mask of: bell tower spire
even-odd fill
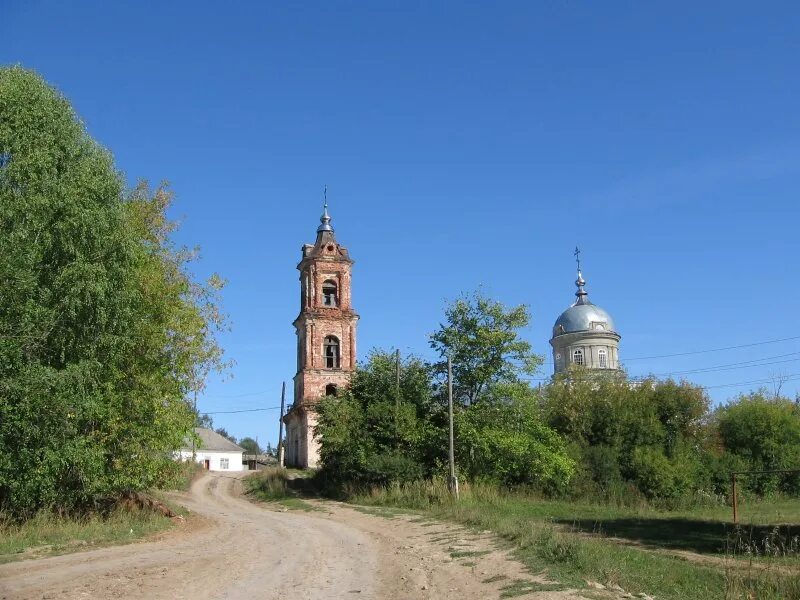
[[[323,194],[324,196],[324,201],[323,212],[320,218],[321,225],[318,227],[317,231],[318,233],[327,232],[334,233],[334,230],[331,224],[331,218],[328,212],[327,189],[327,185],[325,185]]]

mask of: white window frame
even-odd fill
[[[577,365],[583,366],[585,364],[583,348],[582,350],[581,348],[573,350],[572,355],[572,362]]]
[[[598,350],[598,360],[599,368],[605,369],[608,368],[608,354],[606,349],[602,348]]]
[[[220,458],[220,469],[223,470],[229,470],[230,466],[230,459],[228,458]]]

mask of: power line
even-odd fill
[[[717,352],[752,347],[789,341],[800,340],[800,336],[794,336],[790,337],[768,340],[740,345],[692,351],[661,355],[633,357],[624,357],[620,362],[624,364],[629,361],[646,360],[677,357]],[[552,360],[547,360],[542,363],[548,365],[553,365]]]
[[[703,367],[695,369],[675,371],[652,374],[657,377],[664,377],[674,375],[697,373],[709,372],[727,370],[733,370],[739,368],[745,368],[774,365],[790,362],[796,362],[799,358],[794,358],[783,360],[772,360],[775,359],[800,355],[800,351],[786,354],[734,363],[730,363],[711,367]]]
[[[671,354],[635,357],[625,357],[621,362],[640,360],[646,360],[676,357],[716,352],[739,349],[788,341],[800,340],[800,336],[794,336],[790,337],[768,340],[746,344],[700,350],[683,352]],[[553,365],[552,360],[547,359],[542,364]]]
[[[255,396],[262,395],[269,393],[266,389],[261,391],[251,392],[239,394],[227,395],[215,395],[216,398],[238,398]]]
[[[626,358],[622,361],[623,363],[634,360],[646,360],[662,358],[667,358],[716,352],[745,348],[788,341],[799,340],[800,336],[789,337],[745,344],[718,348],[692,351],[671,354]]]
[[[227,411],[220,411],[206,412],[200,411],[204,414],[210,415],[225,414],[235,414],[242,413],[259,412],[272,410],[276,410],[280,409],[279,405],[274,407],[247,409]]]
[[[710,389],[726,387],[732,387],[765,383],[770,383],[792,381],[800,378],[800,373],[792,373],[784,376],[766,379],[747,381],[734,383],[714,385],[712,386],[698,386],[704,389]]]

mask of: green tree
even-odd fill
[[[196,426],[211,429],[213,429],[213,420],[212,416],[205,413],[198,414],[196,422]]]
[[[245,437],[238,441],[238,445],[244,449],[245,453],[257,455],[262,453],[262,450],[256,440],[250,437]]]
[[[800,469],[800,406],[786,398],[769,397],[763,391],[741,396],[718,409],[715,414],[715,419],[723,446],[726,452],[745,461],[748,470]],[[763,474],[743,478],[743,483],[755,492],[762,494],[777,490],[795,493],[800,492],[799,476],[792,476]]]
[[[95,143],[87,134],[67,101],[34,73],[15,67],[0,69],[0,278],[0,455],[0,510],[23,518],[40,509],[77,510],[96,505],[125,491],[146,489],[163,481],[175,470],[171,455],[181,444],[195,417],[184,396],[197,385],[197,374],[221,364],[221,352],[214,335],[223,320],[216,305],[222,281],[215,277],[205,285],[195,282],[187,267],[195,254],[172,246],[169,236],[175,227],[164,216],[172,196],[164,186],[154,191],[142,184],[126,195],[110,154]]]
[[[578,476],[573,480],[575,493],[588,494],[613,494],[623,489],[626,483],[635,485],[642,494],[651,498],[674,501],[694,489],[708,489],[710,476],[702,460],[712,450],[707,428],[709,401],[703,389],[684,382],[645,380],[634,385],[618,374],[599,374],[586,369],[572,369],[568,374],[558,376],[544,389],[542,406],[546,422],[567,439],[572,455],[579,463]]]
[[[471,479],[485,479],[509,485],[528,484],[546,491],[563,490],[574,472],[574,462],[567,454],[563,438],[542,421],[539,396],[526,383],[498,384],[491,387],[489,397],[457,413],[456,432],[457,462],[461,471]]]
[[[396,388],[395,353],[375,350],[353,374],[350,387],[335,397],[324,398],[317,406],[319,417],[317,432],[321,441],[320,455],[324,474],[335,482],[383,483],[415,479],[431,474],[437,456],[441,456],[444,445],[431,442],[439,431],[432,421],[441,410],[434,407],[431,382],[428,365],[414,357],[405,357],[401,364],[400,393],[398,398]]]
[[[237,441],[236,437],[228,433],[226,429],[222,427],[220,427],[215,429],[215,432],[223,437],[227,439],[237,445]]]
[[[511,383],[519,381],[520,375],[534,373],[542,363],[542,358],[532,352],[530,343],[519,338],[519,331],[530,324],[530,313],[525,305],[508,308],[501,303],[485,297],[480,291],[460,297],[445,309],[445,322],[430,337],[430,345],[442,358],[433,368],[442,378],[446,372],[448,355],[453,361],[454,399],[463,405],[477,402],[492,384]]]
[[[399,402],[396,387],[395,357],[392,352],[374,351],[353,375],[350,388],[335,398],[324,398],[317,406],[319,413],[317,432],[321,441],[322,472],[335,483],[380,484],[408,481],[445,474],[447,461],[447,413],[435,393],[433,375],[429,366],[415,358],[407,358],[402,362]],[[538,397],[526,382],[492,384],[478,402],[458,409],[456,417],[456,449],[459,471],[469,480],[483,479],[507,485],[528,484],[547,490],[563,489],[575,467],[559,435],[542,422]]]

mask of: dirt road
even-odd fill
[[[454,598],[475,600],[500,597],[503,588],[523,580],[536,587],[538,581],[505,555],[490,538],[451,525],[423,522],[407,517],[388,518],[364,513],[336,503],[324,503],[320,512],[281,511],[278,507],[253,504],[240,496],[241,480],[235,475],[207,474],[193,485],[190,493],[175,497],[196,515],[188,524],[162,536],[157,540],[66,555],[18,562],[0,566],[0,596],[3,600],[55,598],[207,599],[324,599],[357,598],[381,600]],[[567,591],[538,591],[527,597],[545,599],[577,597]]]

